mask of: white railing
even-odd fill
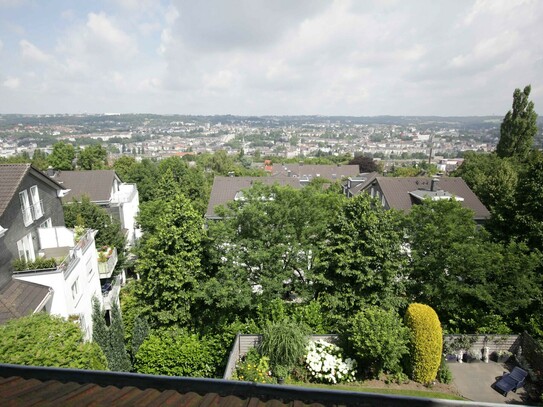
[[[100,278],[109,278],[114,270],[118,260],[118,255],[117,250],[118,249],[114,248],[110,256],[107,260],[108,261],[102,262],[98,261],[98,268],[100,276]]]
[[[107,310],[111,310],[112,304],[118,301],[121,285],[120,275],[119,275],[113,279],[111,283],[111,287],[109,289],[102,292],[104,309]]]
[[[120,184],[120,190],[112,195],[111,200],[111,204],[120,204],[130,202],[133,198],[136,192],[136,188],[135,184]]]

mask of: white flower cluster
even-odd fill
[[[306,349],[307,353],[305,360],[307,368],[314,378],[320,381],[331,383],[354,381],[356,372],[356,361],[349,358],[343,360],[342,352],[341,348],[334,344],[329,343],[322,340],[310,341]]]

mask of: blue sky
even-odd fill
[[[413,1],[391,0],[368,1],[276,0],[130,0],[84,1],[0,0],[0,113],[93,113],[108,112],[263,115],[267,114],[382,115],[504,115],[511,105],[513,89],[531,84],[536,111],[543,110],[543,2],[537,0]]]

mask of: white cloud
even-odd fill
[[[36,37],[26,19],[0,20],[0,35],[4,43],[1,55],[14,63],[0,67],[1,78],[20,78],[18,93],[31,96],[36,109],[91,111],[140,111],[183,113],[286,114],[473,114],[500,113],[509,109],[512,89],[532,82],[536,106],[543,103],[541,72],[543,68],[543,44],[539,39],[543,34],[543,1],[520,1],[434,2],[421,0],[360,2],[353,0],[324,1],[212,0],[205,3],[182,0],[167,2],[118,0],[101,10],[95,6],[53,10],[59,25],[48,29],[49,38]],[[22,101],[19,109],[9,108],[17,98],[0,98],[0,110],[8,111],[29,109]],[[19,45],[20,58],[9,53],[8,41]],[[34,24],[46,24],[45,19]]]
[[[104,13],[95,14],[90,12],[86,26],[88,29],[85,36],[88,45],[96,45],[109,51],[124,53],[131,56],[137,52],[137,47],[135,41],[127,34],[122,30]]]
[[[21,40],[19,43],[21,50],[22,57],[26,59],[30,60],[34,62],[48,62],[52,60],[52,56],[47,54],[41,50],[33,44],[26,40]]]
[[[12,90],[16,89],[20,86],[21,82],[19,78],[15,77],[9,77],[3,81],[2,84],[5,87]]]

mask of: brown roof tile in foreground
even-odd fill
[[[172,406],[195,407],[213,406],[218,407],[304,407],[345,406],[426,407],[451,407],[481,404],[459,401],[400,396],[293,386],[272,385],[217,379],[206,379],[147,375],[141,374],[38,367],[0,364],[0,402],[2,406],[27,406],[31,405],[48,406]]]

